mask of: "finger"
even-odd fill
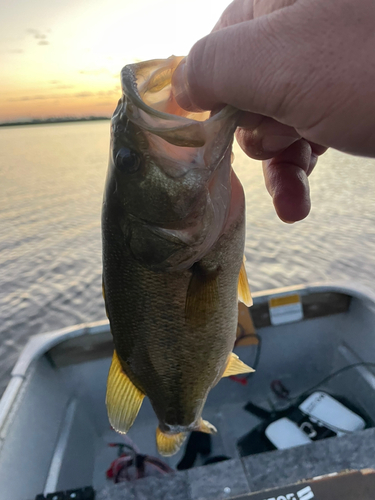
[[[263,170],[266,187],[272,197],[275,208],[279,218],[285,222],[293,222],[304,219],[308,214],[311,208],[310,193],[308,179],[308,173],[311,168],[311,159],[312,149],[309,143],[302,139],[293,144],[284,151],[273,158],[263,162]]]
[[[220,18],[214,27],[212,31],[217,31],[224,28],[235,24],[253,19],[253,10],[254,0],[234,0],[224,11]]]
[[[253,0],[253,11],[254,17],[258,17],[269,14],[273,12],[282,8],[287,7],[295,3],[298,0]]]
[[[301,138],[294,128],[287,126],[276,121],[271,118],[263,117],[258,121],[257,126],[253,127],[254,121],[254,115],[251,115],[250,125],[245,123],[244,118],[240,122],[240,126],[236,132],[236,137],[239,144],[245,153],[252,158],[257,159],[268,159],[273,157],[287,148],[292,144]]]
[[[290,14],[297,6],[293,5],[270,15],[232,25],[214,32],[198,41],[193,47],[185,60],[175,71],[172,83],[177,102],[188,109],[213,109],[220,103],[230,104],[240,109],[273,117],[282,107],[285,96],[293,96],[300,86],[300,80],[306,80],[306,71],[310,71],[310,64],[295,42],[293,22],[284,13],[287,9]],[[277,23],[279,16],[283,16],[283,23]],[[302,32],[300,39],[305,36]],[[282,30],[278,24],[282,24]]]
[[[267,14],[291,5],[297,0],[264,0],[260,1],[254,0],[234,0],[224,11],[220,18],[212,30],[212,33],[237,24],[252,20],[257,17]],[[214,109],[209,107],[202,107],[192,100],[188,90],[189,86],[189,78],[186,71],[185,59],[180,66],[175,72],[173,79],[173,83],[175,96],[180,106],[188,110],[194,111],[199,111],[205,109]]]
[[[309,167],[306,173],[308,177],[311,174],[317,163],[319,156],[326,152],[328,148],[325,147],[311,142],[309,142],[310,145],[312,150]]]
[[[311,142],[310,143],[312,150],[313,154],[319,156],[326,152],[328,148],[324,146]]]
[[[191,87],[187,74],[186,58],[184,58],[177,67],[174,72],[172,76],[172,92],[175,99],[180,107],[188,111],[193,111],[197,112],[210,109],[209,107],[205,107],[201,108],[197,103],[192,96],[193,90],[192,92]],[[222,103],[216,102],[211,109],[215,108]]]

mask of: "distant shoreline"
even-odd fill
[[[94,116],[84,117],[79,118],[71,117],[61,117],[41,119],[33,119],[28,121],[10,122],[6,122],[0,123],[0,127],[18,126],[29,125],[37,125],[61,123],[78,122],[96,121],[103,120],[109,120],[111,117],[101,116],[98,117]]]

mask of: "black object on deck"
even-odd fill
[[[86,487],[77,489],[63,491],[52,493],[47,494],[47,496],[40,494],[35,497],[35,500],[95,500],[95,490],[90,486]]]

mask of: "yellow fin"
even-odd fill
[[[198,430],[198,431],[210,434],[215,434],[217,433],[217,429],[209,422],[201,418],[199,424],[199,428],[195,429]]]
[[[250,307],[253,303],[249,286],[246,272],[245,263],[245,256],[243,260],[243,261],[239,275],[238,284],[238,300],[242,302],[247,306]]]
[[[229,356],[226,368],[222,376],[223,377],[232,376],[240,374],[249,373],[256,371],[241,361],[237,355],[232,352]]]
[[[130,380],[124,372],[122,368],[118,357],[116,351],[114,351],[112,362],[109,372],[107,384],[106,403],[109,420],[113,428],[118,432],[123,433],[127,433],[134,421],[140,409],[144,395]]]
[[[168,434],[161,431],[159,427],[157,427],[156,432],[156,439],[158,451],[161,455],[166,456],[171,456],[178,452],[186,438],[187,434],[188,433],[182,432],[175,434]]]
[[[193,327],[196,327],[206,323],[207,319],[211,317],[218,307],[219,296],[218,285],[218,275],[217,271],[212,271],[208,272],[200,268],[199,264],[195,264],[192,270],[192,274],[187,293],[185,308],[185,316],[187,323]]]

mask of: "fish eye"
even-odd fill
[[[122,172],[127,173],[133,173],[137,171],[140,164],[140,158],[138,154],[126,147],[121,147],[117,153],[115,160],[115,164],[118,169]]]

